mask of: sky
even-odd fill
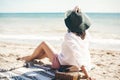
[[[115,12],[120,13],[120,0],[0,0],[0,13],[9,12],[10,14],[10,12],[14,13],[19,12],[28,12],[26,13],[33,12],[38,12],[36,13],[43,12],[66,12],[64,11],[72,9],[76,6],[79,6],[80,7],[82,11],[87,12]]]

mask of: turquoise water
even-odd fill
[[[63,36],[63,32],[67,31],[66,30],[66,28],[64,24],[64,13],[0,13],[0,34],[12,34],[10,35],[17,34],[27,34],[31,35],[33,34],[37,35],[41,35],[42,32],[44,37],[46,35],[47,35],[46,31],[51,33],[51,35],[54,35],[54,33],[59,32],[58,36],[59,35]],[[93,36],[93,37],[98,38],[115,38],[120,39],[120,13],[87,13],[87,15],[91,18],[92,22],[93,25],[91,26],[90,31]],[[48,35],[50,35],[49,33]]]
[[[60,18],[64,17],[64,13],[0,13],[0,18],[6,18],[4,17],[8,18],[12,18],[14,17],[21,18]]]
[[[60,40],[62,39],[58,39],[63,37],[67,30],[67,29],[64,23],[64,13],[0,13],[0,39],[11,39],[16,40],[14,39],[31,40],[41,40],[39,39],[46,40]],[[110,46],[119,49],[120,45],[120,13],[86,13],[90,18],[92,22],[92,25],[89,30],[93,39],[94,39],[92,43],[93,43],[93,47],[94,46],[98,45],[98,42],[103,48],[103,44],[110,44],[106,46],[108,47]],[[59,41],[58,43],[60,43]],[[114,46],[115,45],[117,46]]]

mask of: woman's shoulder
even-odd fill
[[[86,39],[91,40],[91,36],[88,30],[86,30]]]
[[[73,39],[77,37],[74,33],[70,32],[67,32],[65,35],[65,39]]]
[[[64,42],[69,43],[76,43],[81,42],[81,38],[74,33],[70,32],[71,33],[66,33],[65,37],[64,38]]]

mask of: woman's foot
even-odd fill
[[[31,61],[30,56],[27,56],[23,57],[18,57],[17,60],[25,61],[26,62],[30,62]]]

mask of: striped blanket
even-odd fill
[[[4,69],[0,67],[0,80],[52,80],[54,78],[55,74],[55,70],[53,70],[49,67],[51,66],[45,65],[41,65],[37,64],[27,63],[26,65],[13,68],[9,69],[5,69],[4,67]]]

